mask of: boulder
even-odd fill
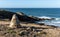
[[[15,12],[18,14],[22,16],[28,16],[22,12]]]
[[[14,28],[15,28],[18,27],[16,28],[20,27],[20,21],[19,21],[17,16],[16,15],[15,13],[12,17],[9,27]]]

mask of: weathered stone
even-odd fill
[[[20,25],[20,21],[19,21],[17,16],[16,15],[15,13],[12,17],[12,19],[10,23],[9,27],[14,28],[21,26]]]
[[[26,15],[22,12],[15,12],[18,14],[22,16],[28,16]]]

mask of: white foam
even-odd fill
[[[51,23],[60,23],[60,21],[54,21]]]
[[[37,17],[42,19],[44,18],[45,19],[53,19],[51,17],[43,16],[39,17]]]
[[[43,22],[37,22],[40,23],[45,23]]]
[[[56,20],[60,20],[60,18],[50,17],[44,16],[39,17],[37,18],[46,19],[50,19],[54,18]]]
[[[46,20],[38,22],[39,23],[45,23],[47,25],[51,25],[60,26],[60,18],[53,17],[41,16],[42,17],[37,17],[39,18],[50,19],[54,18],[54,20],[50,20],[52,21],[48,20],[46,22]]]
[[[55,20],[60,20],[60,18],[55,18]]]

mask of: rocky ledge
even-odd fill
[[[18,17],[20,21],[30,22],[41,21],[37,18],[30,17],[26,15],[22,12],[12,12],[4,10],[0,10],[0,19],[11,19],[13,14],[16,14]]]
[[[13,14],[16,14],[18,17],[20,21],[31,22],[39,21],[44,20],[53,20],[55,18],[49,18],[51,19],[47,18],[39,18],[34,16],[30,16],[25,14],[22,12],[13,12],[5,10],[0,10],[0,19],[11,19]]]

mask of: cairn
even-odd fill
[[[15,13],[12,17],[9,27],[12,28],[16,28],[20,27],[20,23],[17,16],[16,15]]]

